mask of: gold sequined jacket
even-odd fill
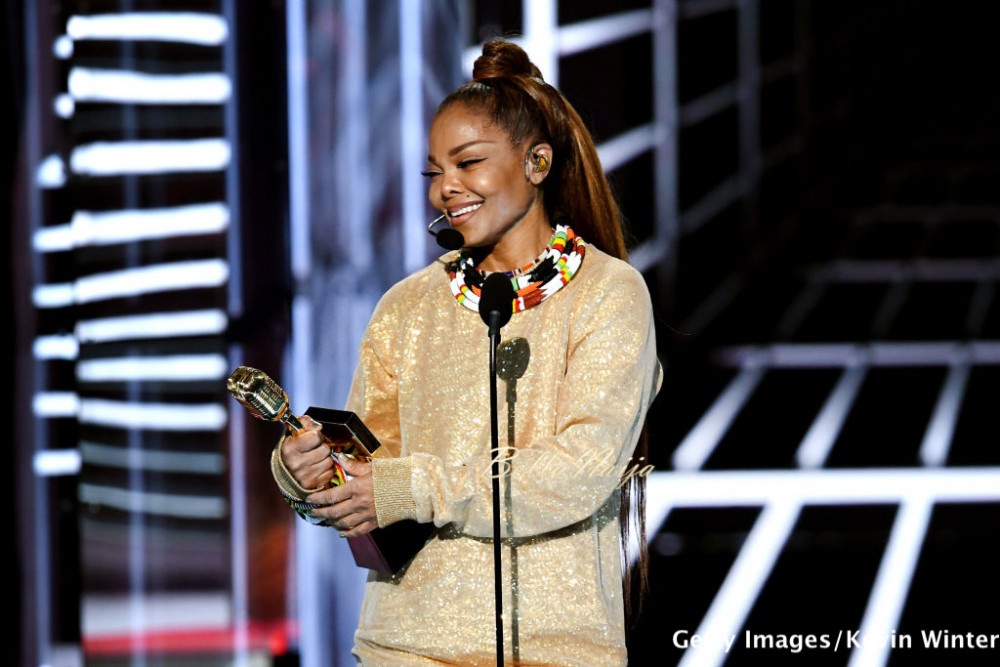
[[[617,488],[623,475],[646,462],[630,460],[658,380],[650,298],[640,273],[589,245],[580,270],[567,285],[539,305],[514,315],[502,331],[503,340],[522,336],[530,345],[530,363],[516,386],[514,450],[507,453],[502,511],[505,653],[510,664],[530,665],[613,665],[626,663]],[[496,664],[490,460],[489,341],[479,314],[460,305],[450,291],[446,263],[450,255],[398,283],[381,299],[363,338],[348,408],[358,413],[384,445],[372,463],[376,511],[380,527],[406,518],[435,524],[439,529],[410,564],[394,576],[370,572],[353,652],[364,665]],[[508,443],[506,388],[503,380],[497,385],[501,445]]]

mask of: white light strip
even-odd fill
[[[110,427],[142,430],[187,431],[218,431],[225,427],[227,417],[225,409],[221,404],[211,403],[189,404],[161,403],[139,403],[97,399],[87,399],[80,402],[78,419],[82,423]]]
[[[603,143],[597,147],[598,155],[605,173],[609,172],[623,165],[642,154],[653,149],[661,139],[654,125],[648,124],[628,131]]]
[[[80,442],[80,454],[84,463],[109,467],[133,469],[162,472],[171,472],[201,474],[218,474],[226,471],[225,459],[221,454],[213,453],[189,452],[157,450],[146,450],[118,447],[88,442]]]
[[[667,494],[674,507],[717,507],[760,506],[785,499],[804,504],[834,505],[869,504],[894,504],[906,499],[929,498],[938,502],[1000,502],[1000,466],[952,468],[891,468],[743,471],[655,472],[648,476],[647,493]]]
[[[67,119],[71,118],[75,112],[75,102],[70,94],[62,93],[57,95],[53,103],[53,109],[59,118]]]
[[[969,363],[960,363],[951,366],[920,448],[920,459],[924,466],[945,466],[970,372]]]
[[[891,638],[898,625],[930,520],[933,507],[928,499],[904,501],[900,507],[882,561],[869,597],[868,604],[860,627],[859,638],[861,645],[853,650],[849,667],[880,667],[887,663],[889,652],[892,647]]]
[[[214,139],[102,142],[97,142],[77,147],[73,150],[70,161],[71,168],[74,173],[93,176],[133,174],[151,174],[194,171],[221,171],[229,165],[231,154],[229,143],[224,139]]]
[[[74,417],[79,410],[80,402],[78,395],[72,392],[56,392],[39,392],[34,395],[32,407],[34,416],[41,418],[51,418]]]
[[[132,40],[171,41],[204,45],[221,45],[228,37],[228,26],[223,17],[211,14],[187,12],[143,12],[137,13],[82,15],[71,16],[67,23],[67,32],[73,40]]]
[[[68,35],[61,35],[54,40],[53,45],[53,53],[57,58],[65,60],[73,56],[74,49],[74,42]]]
[[[723,665],[727,656],[723,642],[728,642],[735,636],[739,640],[738,634],[755,602],[796,522],[800,509],[800,504],[787,500],[765,506],[747,537],[737,557],[696,632],[706,643],[696,648],[687,649],[678,667],[705,667]]]
[[[747,285],[746,277],[742,271],[735,271],[717,288],[706,298],[702,299],[694,312],[677,327],[681,332],[689,332],[697,334],[706,330],[712,321],[716,319],[736,298]]]
[[[957,220],[990,220],[1000,224],[1000,206],[992,205],[973,205],[951,204],[910,206],[894,204],[883,204],[867,208],[852,216],[851,222],[859,224],[874,224],[886,222],[898,222],[911,223],[915,221],[930,225]]]
[[[737,0],[679,0],[677,4],[678,10],[678,14],[685,19],[691,19],[700,18],[711,14],[737,8]]]
[[[674,452],[672,459],[674,467],[679,470],[696,470],[703,466],[763,377],[767,369],[757,364],[750,364],[739,372],[726,389],[683,440]]]
[[[867,373],[867,367],[862,364],[846,369],[818,415],[804,437],[795,455],[798,465],[803,468],[818,468],[824,465],[860,390]]]
[[[60,156],[53,154],[44,158],[37,168],[35,181],[37,186],[44,189],[54,189],[63,187],[66,182],[66,175],[65,164]]]
[[[965,259],[959,260],[922,258],[922,259],[901,261],[895,260],[838,260],[812,268],[808,273],[809,280],[819,282],[833,282],[853,284],[886,283],[909,281],[940,282],[975,282],[1000,279],[1000,260]]]
[[[559,75],[558,42],[558,21],[556,0],[533,0],[522,4],[522,22],[524,37],[523,47],[532,61],[536,64],[547,82],[553,86],[558,87]]]
[[[217,287],[224,285],[229,276],[228,265],[221,259],[186,261],[115,271],[83,277],[77,280],[74,290],[76,303],[82,303],[175,290]]]
[[[81,502],[102,505],[129,512],[166,516],[202,519],[212,519],[226,517],[227,505],[225,499],[216,497],[142,492],[84,483],[79,485],[79,498]]]
[[[225,313],[219,310],[207,309],[203,310],[170,312],[140,315],[104,318],[78,321],[75,328],[76,337],[82,342],[97,343],[121,340],[216,335],[224,332],[228,324],[228,319]]]
[[[76,101],[111,103],[170,104],[222,104],[230,98],[232,87],[228,77],[221,73],[171,74],[150,74],[141,72],[73,67],[67,79],[69,92]]]
[[[71,306],[74,302],[74,285],[71,283],[60,283],[56,284],[39,285],[34,287],[32,291],[32,297],[33,305],[38,308],[57,308]]]
[[[71,335],[51,335],[37,337],[33,343],[33,355],[36,360],[49,360],[54,359],[69,360],[73,360],[77,358],[79,350],[79,343],[75,336]]]
[[[713,219],[728,207],[737,201],[743,194],[743,189],[737,177],[732,175],[714,188],[692,206],[683,212],[680,217],[680,227],[683,232],[688,234],[697,230],[707,222]]]
[[[110,245],[121,243],[195,235],[219,233],[227,229],[230,221],[229,210],[224,203],[210,203],[176,207],[152,209],[137,209],[101,212],[76,211],[70,223],[45,227],[36,231],[33,237],[33,248],[39,252],[49,252],[70,250],[76,247]]]
[[[133,381],[175,381],[218,380],[227,377],[229,373],[227,359],[221,354],[204,354],[202,355],[176,355],[153,357],[139,357],[108,359],[88,359],[77,364],[76,373],[77,379],[82,382]]]
[[[524,21],[526,34],[538,32],[545,35],[549,42],[555,43],[555,55],[562,56],[571,55],[621,41],[653,30],[655,19],[653,11],[649,9],[637,9],[557,27],[555,7],[551,0],[533,0],[530,4],[525,2]],[[557,69],[549,62],[545,68],[538,54],[527,47],[525,37],[513,37],[508,40],[525,49],[540,68],[547,82],[557,86]],[[482,54],[481,43],[464,50],[462,56],[462,68],[465,76],[471,77],[475,60]],[[546,61],[551,61],[553,57],[547,56]]]
[[[902,307],[908,298],[912,288],[912,282],[898,282],[890,285],[875,315],[871,328],[871,337],[877,339],[884,339],[889,337],[887,334]]]
[[[75,449],[64,449],[62,450],[47,450],[36,452],[33,458],[33,470],[36,475],[42,477],[73,475],[78,474],[81,468],[81,459],[80,452]]]
[[[628,260],[631,265],[641,273],[644,273],[657,265],[667,253],[667,241],[655,237],[642,242],[629,252]]]
[[[700,123],[728,108],[732,107],[738,102],[738,89],[735,83],[731,83],[722,86],[682,105],[679,110],[681,127],[689,127]]]
[[[791,340],[808,316],[819,304],[826,292],[826,286],[822,284],[807,283],[784,312],[775,329],[777,338],[781,340]]]
[[[648,33],[654,28],[654,18],[653,11],[649,9],[637,9],[567,25],[560,27],[557,34],[559,55],[566,56],[597,48],[627,39],[640,34]]]
[[[862,344],[777,344],[765,346],[736,346],[720,349],[715,356],[716,362],[724,366],[735,367],[742,366],[750,359],[772,368],[832,368],[850,366],[862,358],[867,365],[875,367],[918,366],[949,366],[955,363],[967,362],[980,365],[1000,365],[1000,341],[988,340],[973,341],[905,342],[893,342]]]
[[[225,631],[232,627],[232,608],[227,591],[207,590],[202,586],[195,592],[167,592],[146,589],[142,592],[141,615],[133,593],[97,593],[90,591],[80,596],[80,629],[84,641],[126,637],[135,638],[156,633],[192,629],[200,631],[209,630]],[[174,530],[169,533],[180,536],[173,539],[186,544],[197,544],[199,539],[204,546],[214,546],[219,542],[215,535],[206,538],[203,532]],[[88,536],[106,525],[87,526]],[[163,534],[167,531],[150,527],[148,531],[157,530]],[[228,661],[235,667],[237,663]]]

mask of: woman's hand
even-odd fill
[[[330,456],[331,449],[321,436],[321,425],[306,416],[302,416],[299,421],[308,429],[300,434],[287,437],[281,445],[281,456],[285,466],[299,485],[305,489],[312,489],[325,486],[334,476],[333,461]]]
[[[329,505],[312,510],[312,515],[326,520],[328,524],[336,528],[342,537],[354,537],[366,534],[378,527],[374,503],[373,485],[371,471],[371,464],[354,460],[341,456],[338,461],[345,472],[355,478],[342,485],[314,493],[307,498],[308,502]]]

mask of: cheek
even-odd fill
[[[442,203],[440,193],[440,189],[434,181],[430,179],[428,187],[428,198],[432,207],[439,209]]]

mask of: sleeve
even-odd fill
[[[545,533],[577,523],[595,513],[618,487],[626,471],[647,462],[630,462],[647,410],[656,391],[658,367],[650,301],[642,276],[629,267],[627,275],[611,275],[587,292],[588,303],[572,324],[565,373],[557,393],[556,432],[509,453],[503,467],[509,466],[510,512],[515,536],[522,537]],[[376,511],[380,527],[401,519],[454,525],[467,534],[484,537],[492,536],[492,508],[490,459],[485,447],[481,459],[462,466],[447,465],[437,456],[419,453],[397,459],[380,459],[373,462]]]

